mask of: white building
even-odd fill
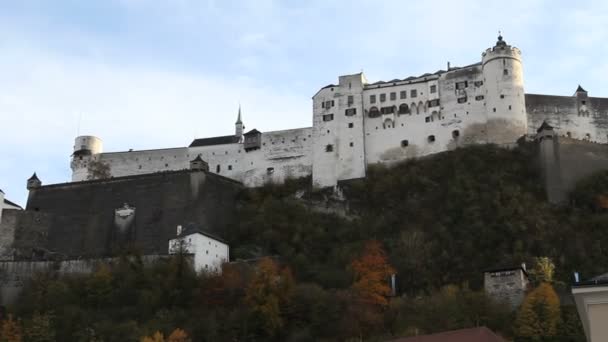
[[[585,334],[588,342],[603,342],[608,341],[608,308],[608,274],[604,274],[588,281],[576,282],[572,287],[572,291]]]
[[[182,226],[177,226],[177,236],[169,241],[169,254],[185,253],[194,255],[194,268],[196,272],[211,272],[216,273],[221,272],[221,267],[223,263],[228,262],[229,258],[229,247],[227,243],[220,238],[216,237],[201,230],[191,227],[182,231]]]
[[[138,151],[103,153],[101,139],[91,136],[77,136],[71,165],[73,172],[72,181],[86,180],[91,161],[108,165],[112,176],[120,176],[185,169],[189,167],[189,161],[199,156],[209,164],[210,171],[242,182],[247,186],[256,187],[268,182],[281,182],[290,177],[312,176],[314,185],[320,187],[335,186],[338,181],[365,177],[367,166],[378,163],[391,163],[453,149],[463,145],[491,143],[512,147],[520,137],[533,133],[545,120],[560,133],[568,136],[606,143],[608,139],[608,99],[589,98],[582,88],[572,97],[525,94],[521,53],[519,49],[509,45],[499,36],[496,44],[482,53],[479,62],[463,67],[452,67],[416,77],[369,83],[363,73],[340,76],[337,84],[331,84],[320,89],[312,98],[313,127],[261,133],[255,129],[245,133],[240,107],[233,135],[196,139],[187,147]],[[531,105],[527,107],[528,97]]]
[[[0,188],[0,222],[2,222],[2,212],[5,210],[22,210],[22,207],[17,204],[12,202],[5,198],[5,194]]]

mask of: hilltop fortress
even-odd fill
[[[103,163],[112,177],[117,177],[188,169],[191,161],[199,157],[208,164],[209,171],[241,182],[246,186],[253,187],[269,182],[281,182],[290,177],[311,176],[316,187],[336,186],[338,181],[365,177],[367,165],[378,163],[390,163],[453,149],[459,146],[490,143],[505,146],[513,145],[522,137],[534,135],[543,122],[547,122],[558,136],[601,143],[608,143],[608,98],[591,98],[580,85],[573,96],[525,94],[521,51],[498,36],[497,44],[481,53],[481,61],[464,67],[452,67],[416,77],[369,83],[363,73],[340,76],[338,82],[321,88],[313,97],[313,127],[260,133],[257,129],[245,131],[240,108],[233,135],[196,139],[188,147],[104,153],[101,139],[93,136],[77,136],[71,163],[73,183],[90,178],[91,166]]]

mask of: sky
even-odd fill
[[[455,67],[479,62],[483,51],[494,44],[500,29],[506,41],[522,50],[526,93],[571,95],[580,83],[592,96],[608,97],[608,1],[478,0],[415,1],[405,0],[309,0],[305,1],[237,0],[0,0],[0,187],[9,199],[24,206],[27,199],[26,181],[35,171],[44,184],[67,182],[71,178],[70,157],[76,135],[94,135],[103,139],[104,151],[115,151],[187,146],[193,138],[232,134],[239,104],[243,110],[243,120],[247,128],[265,131],[312,126],[312,96],[320,87],[337,82],[338,76],[363,71],[370,82],[415,76],[445,68],[448,61]]]

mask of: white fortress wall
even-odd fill
[[[158,172],[178,170],[189,168],[188,148],[182,147],[180,148],[175,148],[118,152],[102,153],[93,157],[93,160],[100,161],[109,166],[113,177],[117,177]]]

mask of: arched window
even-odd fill
[[[413,115],[414,111],[416,114],[419,114],[419,110],[416,104],[417,103],[412,103],[410,106],[410,111]]]
[[[371,118],[375,118],[380,116],[381,114],[378,108],[374,106],[369,109],[369,114],[367,115]]]
[[[404,103],[399,106],[399,110],[398,113],[401,114],[408,114],[409,112],[409,108],[407,104]]]
[[[418,105],[418,109],[419,111],[424,110],[422,111],[426,112],[426,107],[425,105],[421,100]]]

